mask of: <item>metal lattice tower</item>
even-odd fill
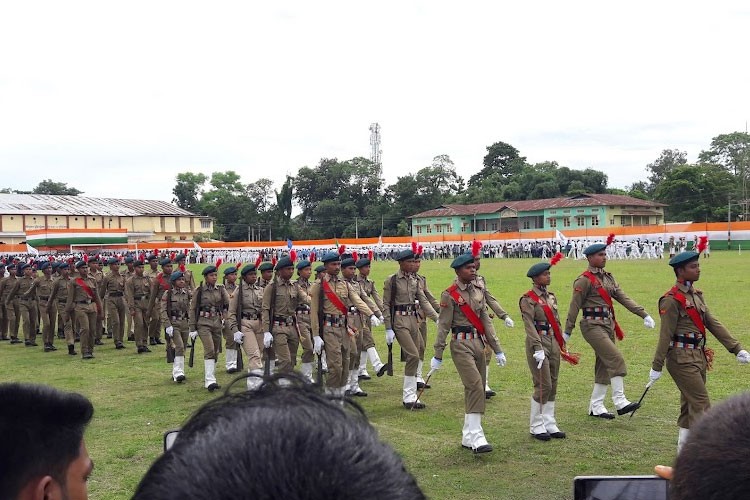
[[[370,137],[371,153],[370,160],[375,164],[382,167],[381,161],[381,157],[382,151],[380,148],[381,142],[380,131],[380,127],[378,123],[372,123],[369,128],[370,132]]]

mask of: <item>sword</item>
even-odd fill
[[[388,362],[387,375],[389,376],[393,376],[393,358],[392,347],[393,349],[392,343],[388,345]]]
[[[317,368],[317,373],[318,375],[317,380],[317,384],[322,387],[324,383],[323,376],[322,354],[322,352],[318,355]]]
[[[650,380],[647,384],[643,393],[640,398],[638,402],[639,408],[640,406],[651,386],[653,385],[653,380]],[[638,408],[637,408],[631,412],[629,418],[631,419]]]
[[[424,392],[429,381],[432,375],[435,371],[434,369],[431,369],[428,373],[423,386],[418,393],[416,399],[415,404],[412,405],[411,410],[412,412],[414,409],[414,407],[416,403],[420,398]]]
[[[192,368],[194,363],[195,345],[197,338],[197,336],[195,340],[194,338],[193,341],[190,347],[191,348],[190,353],[188,365],[191,369]]]

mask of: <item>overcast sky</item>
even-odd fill
[[[90,196],[171,199],[176,173],[237,170],[246,183],[266,176],[279,183],[302,166],[315,166],[321,157],[369,156],[369,124],[377,121],[381,125],[384,174],[388,183],[430,164],[435,155],[448,154],[465,180],[480,169],[486,146],[500,140],[511,144],[532,162],[554,160],[573,169],[596,168],[608,174],[610,187],[623,187],[646,176],[644,167],[668,147],[687,151],[692,162],[717,134],[745,129],[750,112],[747,46],[750,5],[743,1],[518,2],[400,1],[168,2],[54,1],[0,2],[0,186],[29,190],[44,178],[67,182]]]

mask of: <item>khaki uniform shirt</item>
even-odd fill
[[[49,299],[50,303],[56,299],[60,304],[67,303],[68,289],[68,283],[72,278],[63,279],[62,277],[58,277],[54,282]]]
[[[147,310],[150,298],[151,287],[150,278],[143,276],[138,276],[134,274],[131,278],[126,281],[125,286],[125,296],[128,307],[131,309],[138,307],[140,309]]]
[[[383,312],[385,308],[381,299],[377,291],[374,281],[369,279],[370,278],[365,278],[360,275],[358,278],[361,288],[368,297],[372,300],[376,307],[377,311],[375,311],[376,316],[378,316],[381,320],[383,317]]]
[[[261,313],[263,298],[263,289],[257,285],[257,282],[251,285],[243,281],[230,298],[227,319],[229,331],[234,332],[240,331],[241,317],[238,317],[238,310],[240,295],[242,299],[241,314],[257,315],[259,319]],[[240,287],[242,288],[240,293]]]
[[[149,310],[153,307],[158,299],[163,296],[164,292],[165,292],[171,288],[169,276],[165,276],[164,273],[160,272],[155,277],[151,278],[150,285],[151,289],[149,299]]]
[[[427,299],[434,310],[438,313],[440,307],[438,302],[428,288],[425,276],[419,274],[415,274],[424,293]],[[425,315],[419,312],[418,317],[419,322],[425,322]]]
[[[524,327],[527,338],[527,345],[532,345],[534,351],[543,350],[542,342],[536,322],[549,327],[549,334],[554,340],[554,331],[552,326],[547,324],[548,320],[543,308],[538,302],[525,295],[519,300],[519,306],[524,324]],[[533,286],[532,290],[539,298],[547,303],[552,311],[556,321],[559,326],[560,322],[557,301],[555,295],[549,290]]]
[[[451,333],[451,329],[455,327],[474,327],[446,289],[441,296],[437,338],[434,346],[436,358],[442,359],[447,337]],[[459,295],[466,301],[479,318],[484,326],[486,332],[488,332],[487,325],[491,323],[487,310],[484,289],[476,282],[462,283],[457,278],[454,282],[457,286]],[[482,337],[495,353],[502,352],[502,348],[494,335],[489,334]]]
[[[192,294],[189,315],[189,331],[197,331],[197,325],[200,318],[199,313],[206,312],[217,315],[207,319],[212,320],[217,317],[222,318],[229,305],[229,296],[224,287],[220,285],[210,286],[203,284]],[[197,301],[200,297],[200,303]]]
[[[147,262],[144,266],[144,271],[143,275],[150,278],[155,278],[160,272],[158,268],[159,267],[153,268],[151,268],[151,267]]]
[[[368,317],[372,315],[372,311],[348,282],[337,276],[332,276],[328,274],[324,274],[322,279],[328,283],[331,289],[341,300],[345,306],[353,306]],[[320,327],[319,310],[321,297],[323,301],[323,313],[334,316],[340,316],[345,313],[336,308],[330,300],[326,297],[321,283],[316,282],[310,287],[311,305],[311,324],[313,336],[321,336]]]
[[[34,286],[36,293],[36,295],[42,303],[46,304],[52,292],[52,289],[56,281],[51,277],[52,276],[48,277],[43,274],[35,279]]]
[[[261,328],[263,332],[270,332],[271,323],[275,320],[270,316],[288,318],[296,316],[296,309],[303,304],[310,304],[311,300],[309,296],[296,281],[285,281],[278,277],[275,277],[275,288],[272,283],[265,287],[264,290],[262,303]],[[275,301],[273,304],[273,312],[271,310],[274,287],[276,291]]]
[[[18,278],[15,282],[10,282],[12,283],[5,299],[5,305],[9,306],[14,298],[28,298],[32,300],[36,300],[36,294],[34,285],[35,281],[34,277],[25,277]]]
[[[94,295],[93,299],[77,281],[80,276],[72,279],[67,283],[67,295],[66,310],[69,312],[76,310],[88,313],[96,313],[98,309],[97,305],[101,307],[96,290],[96,284],[90,275],[82,281],[87,285]]]
[[[384,283],[383,304],[384,306],[383,313],[386,329],[392,329],[391,306],[409,305],[413,307],[418,303],[431,319],[438,319],[438,314],[429,302],[419,281],[415,275],[411,273],[404,273],[400,271],[388,277]],[[395,297],[392,297],[391,289],[394,278],[396,280],[395,289]]]
[[[189,310],[191,297],[185,286],[181,289],[175,288],[170,291],[164,291],[162,295],[160,312],[161,316],[161,320],[165,328],[173,325],[171,321],[178,322],[187,321],[189,316]]]
[[[125,276],[118,272],[111,272],[104,276],[104,279],[100,282],[99,294],[103,299],[111,293],[120,293],[124,294],[126,280]]]

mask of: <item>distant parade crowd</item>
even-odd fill
[[[138,355],[151,352],[151,346],[164,345],[174,383],[186,381],[185,364],[193,366],[197,338],[203,345],[204,387],[210,391],[220,388],[215,375],[220,352],[224,352],[226,372],[248,373],[247,390],[257,389],[261,376],[298,370],[306,379],[323,385],[333,397],[366,397],[359,382],[370,379],[368,362],[378,377],[394,374],[392,345],[398,341],[404,366],[402,404],[408,411],[426,408],[419,397],[429,386],[430,376],[442,367],[444,349],[448,348],[465,389],[465,417],[461,444],[475,453],[491,452],[481,424],[486,400],[496,395],[489,385],[489,366],[493,358],[501,368],[508,362],[492,323],[495,316],[511,329],[515,321],[490,292],[479,271],[482,258],[532,257],[540,260],[527,270],[532,287],[520,297],[519,307],[526,335],[526,356],[534,388],[530,403],[530,435],[542,441],[567,437],[557,426],[555,404],[560,360],[577,365],[581,355],[568,351],[568,342],[578,321],[583,338],[591,345],[595,356],[595,378],[587,414],[607,421],[636,411],[642,403],[628,401],[624,391],[625,361],[616,343],[625,336],[615,317],[613,299],[643,319],[644,328],[656,328],[656,323],[644,308],[628,297],[605,267],[608,258],[662,258],[665,245],[660,241],[617,241],[612,234],[606,241],[551,241],[496,245],[469,244],[423,246],[416,243],[397,247],[304,249],[288,249],[150,251],[146,252],[5,256],[0,264],[0,340],[35,348],[40,334],[45,352],[56,351],[55,336],[65,341],[69,355],[75,355],[78,342],[83,360],[94,358],[94,349],[111,337],[117,350],[126,348],[126,341],[134,341]],[[649,377],[649,388],[667,367],[681,392],[678,445],[684,442],[691,424],[710,406],[704,375],[713,360],[713,351],[707,347],[707,329],[742,364],[750,362],[750,355],[709,311],[701,292],[692,285],[700,277],[699,256],[709,254],[707,237],[669,241],[666,246],[677,283],[659,299],[660,337]],[[588,260],[588,268],[575,280],[567,318],[560,320],[556,296],[548,288],[552,266],[565,257]],[[451,257],[456,280],[436,297],[431,293],[425,276],[419,273],[422,260]],[[389,259],[395,270],[380,287],[369,278],[372,262]],[[437,323],[437,334],[427,376],[423,376],[429,319]],[[374,328],[384,324],[388,358],[382,361],[373,337]],[[202,264],[202,283],[196,280],[186,263]],[[616,412],[610,412],[603,403],[609,388]]]

